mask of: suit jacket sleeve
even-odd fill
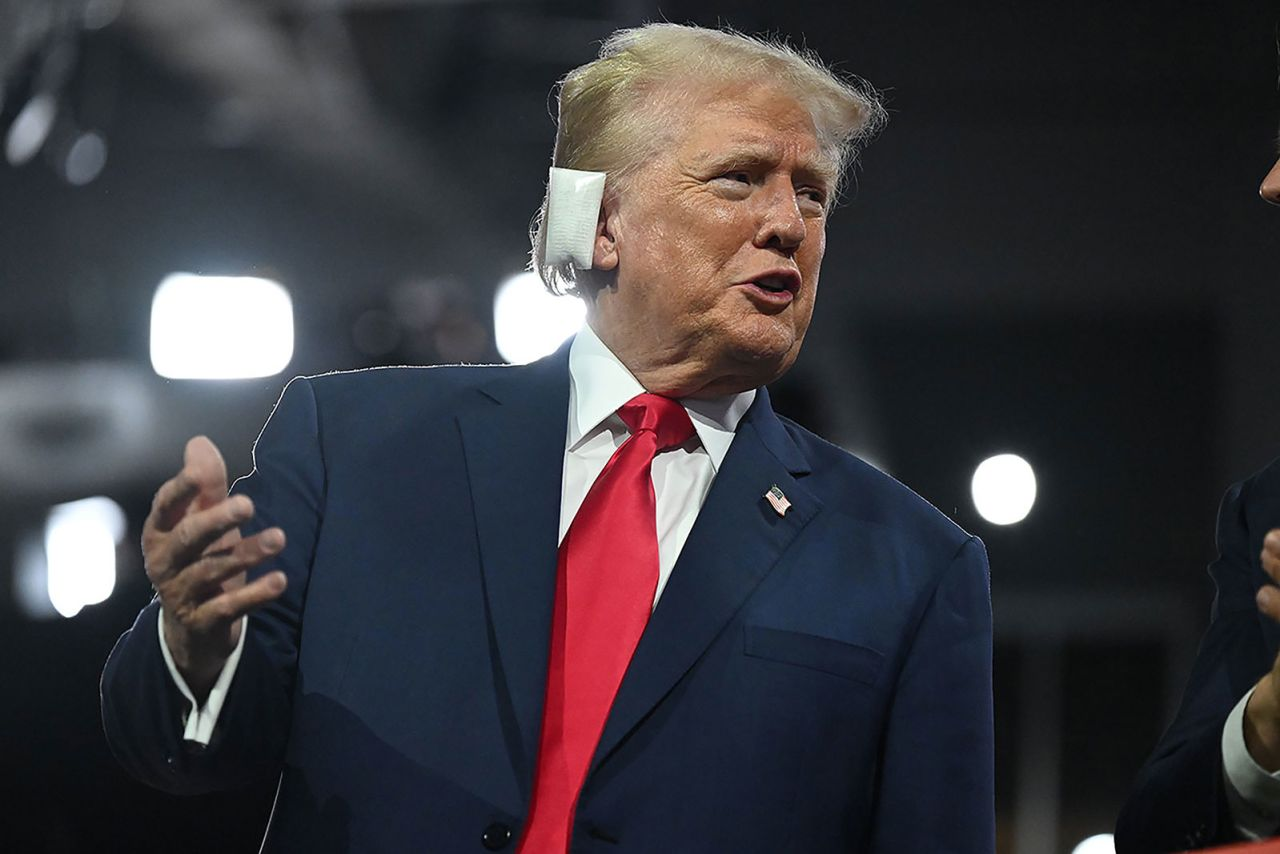
[[[320,448],[320,418],[312,388],[305,378],[290,382],[254,447],[254,471],[234,485],[231,492],[249,495],[255,503],[255,518],[241,528],[245,536],[275,525],[286,532],[287,545],[277,560],[249,572],[249,580],[278,567],[289,577],[284,595],[250,615],[243,652],[209,745],[183,741],[183,718],[188,705],[170,677],[157,641],[157,600],[143,609],[133,627],[120,638],[107,661],[101,684],[102,713],[107,741],[120,763],[137,779],[173,793],[191,794],[232,787],[275,776],[281,765],[288,734],[303,607],[325,500],[325,470]]]
[[[1226,801],[1221,748],[1223,727],[1232,708],[1270,667],[1274,654],[1254,598],[1259,587],[1270,580],[1261,570],[1259,556],[1264,528],[1280,524],[1280,519],[1265,523],[1280,470],[1275,464],[1258,476],[1228,490],[1220,507],[1217,532],[1219,557],[1209,568],[1217,590],[1209,627],[1203,639],[1177,715],[1141,771],[1118,819],[1115,841],[1118,854],[1151,854],[1204,847],[1235,840],[1236,834]]]
[[[994,850],[994,753],[992,681],[992,629],[988,564],[982,542],[972,536],[963,544],[942,576],[919,624],[897,682],[885,732],[871,851],[879,854],[926,850],[938,854],[988,854]]]

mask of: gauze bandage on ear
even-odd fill
[[[551,167],[549,177],[545,237],[545,261],[551,265],[570,260],[576,269],[592,269],[594,243],[606,177],[606,173]]]

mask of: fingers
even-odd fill
[[[200,486],[185,469],[160,486],[154,497],[150,513],[144,523],[144,528],[166,534],[181,520],[191,502],[200,492]]]
[[[1280,623],[1280,588],[1267,584],[1260,588],[1255,597],[1258,609],[1265,615]]]
[[[182,571],[213,549],[225,550],[233,547],[239,540],[238,526],[253,516],[253,504],[248,496],[233,496],[206,510],[190,512],[179,521],[167,535],[149,536],[144,531],[144,547],[147,574],[155,584]]]
[[[238,526],[252,518],[254,510],[252,500],[242,494],[228,498],[208,509],[188,514],[174,528],[169,542],[170,566],[180,569],[196,561],[215,545],[223,549],[230,547],[238,540]],[[236,537],[226,538],[233,531],[237,531]]]
[[[1272,529],[1264,538],[1261,556],[1261,566],[1275,581],[1280,582],[1280,529]]]
[[[208,600],[193,610],[186,621],[194,630],[207,630],[215,625],[233,622],[258,607],[278,598],[288,585],[284,572],[273,571],[244,586],[224,592]]]
[[[1264,538],[1262,551],[1260,556],[1261,566],[1274,581],[1280,581],[1280,529],[1272,529]],[[1255,597],[1257,606],[1261,612],[1273,620],[1280,622],[1280,588],[1272,584],[1265,584],[1260,588]]]
[[[271,528],[238,542],[227,551],[208,554],[184,572],[190,575],[189,583],[194,595],[209,598],[222,587],[224,582],[231,580],[280,553],[285,544],[284,532],[278,528]]]
[[[207,507],[224,498],[227,491],[227,477],[225,464],[216,446],[207,437],[197,436],[188,441],[184,453],[184,467],[177,475],[164,483],[156,493],[145,527],[163,533],[170,531],[180,522],[193,501],[199,498],[199,504]]]
[[[220,452],[211,440],[204,436],[196,436],[189,440],[184,449],[184,468],[199,485],[202,498],[209,502],[218,501],[225,497],[228,489],[226,465]]]

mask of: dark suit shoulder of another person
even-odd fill
[[[1257,610],[1254,598],[1259,587],[1271,581],[1259,564],[1263,538],[1269,529],[1280,527],[1280,462],[1279,458],[1248,479],[1231,487],[1225,494],[1218,515],[1217,541],[1219,556],[1208,569],[1217,589],[1209,627],[1202,641],[1178,713],[1139,774],[1120,815],[1115,835],[1118,854],[1144,854],[1196,848],[1233,841],[1236,835],[1225,797],[1221,742],[1223,726],[1232,709],[1271,666],[1280,647],[1280,629]]]

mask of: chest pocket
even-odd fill
[[[747,624],[744,628],[744,651],[747,656],[799,666],[827,673],[866,685],[874,685],[882,666],[884,655],[870,648],[816,635]]]

